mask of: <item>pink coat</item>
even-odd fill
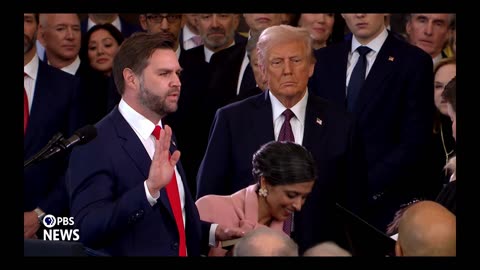
[[[258,196],[256,192],[257,185],[253,184],[231,195],[224,196],[216,195],[207,195],[197,200],[196,205],[200,215],[200,219],[206,221],[222,225],[228,227],[239,227],[245,229],[245,232],[252,230],[265,225],[258,223]],[[210,249],[209,256],[224,256],[228,251],[218,246]],[[273,220],[269,227],[276,230],[282,231],[283,221],[279,221]]]

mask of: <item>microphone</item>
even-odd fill
[[[30,159],[24,163],[24,168],[32,163],[47,159],[54,155],[58,153],[66,150],[76,145],[82,145],[89,142],[96,137],[97,133],[96,128],[92,125],[87,125],[75,131],[73,135],[69,139],[64,139],[60,133],[57,133],[41,151],[35,155]]]

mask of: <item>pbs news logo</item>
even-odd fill
[[[43,240],[60,241],[79,241],[79,229],[53,229],[53,227],[62,225],[66,226],[70,225],[74,225],[74,217],[56,217],[52,215],[48,214],[43,219],[42,224],[48,229],[44,229]]]

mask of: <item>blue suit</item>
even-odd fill
[[[322,241],[331,240],[340,241],[341,233],[336,223],[334,215],[335,201],[350,207],[357,207],[359,211],[367,195],[361,191],[366,183],[366,175],[362,176],[362,166],[358,166],[356,171],[349,164],[354,158],[354,154],[359,153],[354,151],[353,132],[351,122],[343,110],[338,109],[335,105],[313,95],[309,95],[306,108],[303,144],[313,155],[318,167],[318,177],[313,189],[301,211],[295,215],[295,236],[292,236],[299,245],[301,251]],[[254,183],[252,175],[252,155],[265,143],[275,140],[272,116],[272,107],[268,91],[226,106],[217,111],[210,135],[208,146],[197,176],[197,198],[210,194],[226,195],[231,194]],[[357,157],[358,165],[361,165],[361,157]]]
[[[146,150],[134,131],[115,107],[106,117],[96,124],[98,136],[88,144],[75,148],[72,152],[67,176],[71,202],[71,212],[75,219],[75,226],[79,229],[80,239],[86,246],[95,249],[117,256],[177,256],[179,237],[174,218],[165,189],[161,189],[159,201],[152,207],[148,202],[144,187],[144,182],[148,177],[151,160]],[[202,242],[206,251],[208,247],[208,234],[209,224],[200,222],[199,215],[186,183],[185,175],[181,164],[177,162],[177,168],[182,178],[185,192],[185,199],[187,252],[189,256],[199,256]],[[175,150],[174,138],[172,137],[171,151]],[[206,238],[202,240],[202,224]]]
[[[24,161],[28,160],[43,148],[56,133],[60,132],[67,139],[73,132],[84,124],[78,101],[79,81],[74,76],[47,65],[44,61],[39,61],[38,71],[33,100],[30,111],[27,129],[24,138]],[[24,197],[23,211],[31,211],[38,206],[48,214],[59,215],[66,215],[68,208],[68,199],[65,188],[63,175],[67,164],[66,155],[60,154],[31,165],[24,170]]]
[[[415,197],[421,198],[430,185],[428,171],[428,153],[431,141],[434,108],[433,93],[433,70],[431,57],[420,49],[397,38],[389,31],[387,38],[382,46],[359,94],[353,114],[365,148],[368,167],[370,222],[379,229],[385,231],[386,226],[393,218],[394,213],[401,205],[410,201]],[[310,80],[309,89],[312,93],[344,107],[345,105],[347,63],[352,41],[348,39],[343,42],[317,50],[315,54],[317,60],[314,73]]]

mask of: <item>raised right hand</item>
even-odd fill
[[[155,145],[155,150],[150,168],[149,173],[148,179],[146,180],[147,186],[151,195],[154,196],[158,193],[160,189],[167,185],[170,181],[174,172],[174,169],[180,157],[180,153],[177,149],[170,157],[169,149],[171,141],[172,129],[167,125],[165,125],[164,129],[161,130],[159,140],[156,140]]]

